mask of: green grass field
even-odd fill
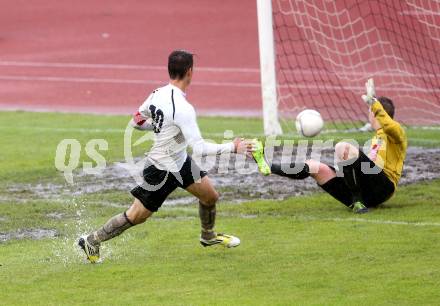
[[[113,215],[122,211],[131,201],[130,193],[117,191],[47,199],[33,192],[32,187],[42,183],[63,182],[63,176],[54,167],[55,148],[63,138],[77,138],[83,147],[90,139],[103,138],[109,143],[108,151],[102,153],[109,163],[123,159],[123,133],[129,118],[122,116],[103,116],[47,113],[0,112],[0,183],[0,237],[26,229],[52,229],[57,231],[57,237],[38,240],[22,239],[0,240],[0,305],[297,305],[440,305],[440,180],[401,187],[395,197],[380,208],[360,216],[354,215],[326,194],[318,193],[309,196],[293,197],[283,201],[264,200],[235,203],[219,203],[217,229],[235,234],[241,238],[243,244],[235,249],[203,248],[198,244],[199,224],[195,202],[186,205],[164,208],[144,224],[129,230],[123,235],[106,244],[103,250],[104,263],[95,265],[87,264],[74,246],[76,237],[100,225]],[[261,121],[256,119],[230,119],[212,117],[199,120],[204,136],[219,141],[224,130],[252,137],[261,134]],[[410,145],[440,147],[440,130],[408,129]],[[361,141],[369,137],[365,134],[323,134],[326,139],[356,138]],[[14,193],[14,185],[28,183],[29,189]],[[146,145],[135,148],[135,153],[141,155]],[[81,154],[81,160],[89,160],[85,154]]]

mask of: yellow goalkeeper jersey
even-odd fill
[[[392,119],[383,108],[380,102],[378,100],[372,104],[371,109],[375,117],[382,127],[376,131],[376,135],[372,138],[371,150],[369,156],[378,166],[382,168],[387,177],[393,182],[396,188],[401,176],[407,148],[407,138],[404,130],[399,123]]]

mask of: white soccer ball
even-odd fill
[[[306,137],[313,137],[319,134],[323,128],[324,122],[319,112],[315,110],[310,109],[306,109],[301,112],[297,115],[296,122],[296,128],[299,134]]]

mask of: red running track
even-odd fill
[[[166,83],[168,78],[166,68],[167,57],[171,50],[178,48],[189,49],[197,54],[193,84],[188,91],[188,97],[200,113],[236,114],[259,114],[261,109],[256,4],[256,0],[210,0],[115,1],[80,0],[75,2],[56,0],[24,1],[0,0],[0,108],[36,110],[123,113],[132,113],[153,89]],[[369,77],[374,76],[380,93],[392,97],[397,104],[399,120],[412,124],[438,124],[440,120],[440,57],[437,51],[440,44],[440,3],[431,1],[401,0],[345,0],[337,1],[315,0],[273,0],[277,27],[278,75],[281,111],[284,116],[294,115],[305,107],[318,109],[326,119],[341,120],[357,120],[366,118],[366,108],[359,98],[364,90],[363,82]]]
[[[85,112],[131,113],[153,89],[166,83],[168,79],[166,68],[167,57],[172,49],[187,49],[197,53],[193,83],[188,92],[189,99],[200,112],[222,113],[258,113],[261,108],[256,10],[255,0],[240,0],[207,1],[195,0],[175,1],[171,0],[153,1],[114,1],[81,0],[76,2],[54,0],[34,1],[11,1],[1,0],[0,21],[0,109],[15,109]]]

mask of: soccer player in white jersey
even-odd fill
[[[193,55],[186,51],[178,50],[171,53],[168,60],[168,70],[170,78],[170,84],[154,90],[134,115],[132,121],[133,127],[142,130],[153,130],[155,134],[154,144],[147,156],[147,162],[143,171],[144,184],[134,188],[131,192],[135,199],[130,208],[126,211],[111,218],[102,227],[86,236],[80,238],[78,244],[84,250],[90,262],[96,262],[99,258],[99,249],[101,243],[117,236],[129,228],[142,223],[161,207],[168,195],[178,187],[185,189],[199,199],[199,214],[201,222],[201,229],[200,242],[203,246],[210,246],[218,244],[228,247],[237,247],[241,241],[235,236],[217,233],[214,229],[216,213],[216,206],[219,196],[205,171],[202,171],[187,153],[187,145],[191,146],[195,154],[250,153],[253,149],[253,142],[237,138],[232,142],[224,144],[207,143],[202,139],[196,119],[196,114],[193,107],[186,99],[185,91],[190,84],[193,73]]]

